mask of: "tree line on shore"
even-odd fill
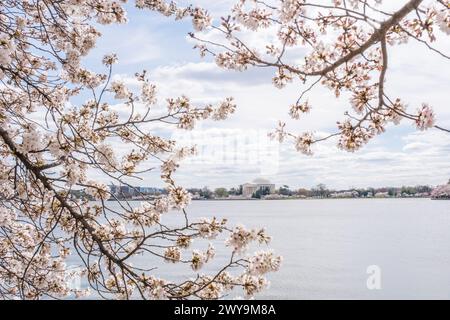
[[[386,197],[400,197],[429,196],[434,187],[427,185],[408,186],[396,187],[381,187],[377,188],[373,187],[361,188],[352,188],[340,190],[329,188],[324,184],[318,184],[317,186],[310,188],[299,188],[297,189],[284,185],[275,190],[275,194],[287,197],[312,198],[329,198],[342,196],[343,197],[374,197],[377,195],[382,195]],[[187,190],[192,194],[195,195],[199,198],[203,199],[226,198],[231,197],[242,196],[243,194],[242,186],[234,187],[228,189],[224,187],[220,187],[215,189],[211,189],[206,186],[202,188],[191,188]],[[252,196],[252,198],[263,198],[264,196],[269,194],[268,190],[261,189],[256,191]]]
[[[321,183],[311,188],[292,188],[287,185],[283,185],[276,189],[274,194],[284,198],[360,198],[383,197],[428,197],[432,195],[433,190],[437,190],[433,186],[427,185],[406,186],[398,187],[377,187],[338,189],[330,188]],[[200,188],[188,188],[187,190],[194,199],[222,199],[243,197],[243,185],[229,188],[221,187],[213,189],[207,186]],[[112,188],[110,185],[110,190],[114,189],[114,196],[109,200],[141,198],[150,197],[156,198],[161,196],[167,194],[167,190],[163,188],[123,187],[119,187]],[[257,190],[250,198],[260,199],[270,194],[270,190],[262,188]],[[88,197],[83,190],[72,190],[71,193],[74,198],[83,198]],[[448,185],[450,185],[449,179]]]

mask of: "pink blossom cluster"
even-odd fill
[[[307,96],[309,92],[320,85],[333,92],[336,97],[348,96],[350,109],[345,112],[346,119],[338,122],[338,130],[325,138],[305,139],[310,133],[296,134],[287,132],[283,121],[272,135],[282,142],[286,138],[293,139],[297,150],[306,154],[312,154],[310,145],[339,136],[338,147],[351,152],[358,150],[376,136],[384,132],[391,123],[397,125],[403,119],[413,120],[420,131],[434,127],[438,129],[448,131],[436,125],[433,109],[427,104],[417,113],[408,112],[406,104],[389,96],[386,88],[389,81],[389,53],[398,45],[406,45],[411,40],[422,44],[433,53],[448,59],[448,54],[435,45],[438,39],[450,34],[450,10],[449,1],[435,1],[413,0],[404,1],[394,10],[385,6],[386,1],[376,0],[354,0],[350,1],[330,0],[320,2],[301,0],[279,0],[270,2],[246,0],[240,0],[232,9],[229,16],[222,17],[220,24],[213,26],[214,32],[191,34],[198,43],[197,47],[203,57],[208,54],[213,55],[219,67],[243,72],[251,66],[275,69],[272,84],[280,89],[291,83],[298,82],[305,85],[297,102],[288,110],[292,119],[299,120],[301,114],[306,113],[312,108]]]
[[[248,293],[259,291],[262,279],[247,278],[251,259],[244,255],[244,248],[249,241],[268,242],[268,238],[258,232],[251,232],[251,239],[244,239],[238,255],[234,246],[227,264],[206,275],[200,272],[215,256],[214,246],[190,248],[195,240],[215,239],[221,233],[231,235],[235,233],[225,220],[210,219],[192,220],[187,211],[191,195],[172,177],[183,159],[195,153],[195,147],[178,147],[175,141],[154,134],[153,124],[189,130],[203,119],[224,120],[236,110],[233,98],[227,98],[217,104],[195,104],[185,95],[158,104],[157,86],[151,82],[145,71],[135,74],[134,85],[114,74],[113,67],[118,61],[116,54],[108,54],[102,60],[104,73],[94,72],[82,66],[83,58],[94,48],[99,37],[98,24],[125,23],[127,19],[123,1],[109,0],[27,1],[7,0],[0,3],[0,161],[0,295],[8,299],[60,298],[70,296],[81,297],[92,292],[99,298],[185,299],[190,298],[215,299],[222,297],[238,286]],[[121,198],[111,187],[129,186],[146,177],[157,170],[168,194],[137,204]],[[196,31],[206,30],[213,22],[205,9],[191,7],[183,8],[160,1],[137,1],[136,7],[155,10],[178,19],[190,16]],[[165,262],[183,264],[195,274],[182,282],[154,277],[153,270]],[[170,211],[180,219],[176,225],[165,224],[165,217]],[[88,287],[72,287],[69,280],[83,278]],[[79,260],[76,270],[67,265],[69,261]],[[152,259],[134,259],[137,255]],[[276,268],[265,268],[268,273]]]
[[[445,185],[439,186],[434,189],[431,194],[432,197],[438,199],[450,199],[450,184]]]

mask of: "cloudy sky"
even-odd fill
[[[359,152],[349,153],[337,149],[335,140],[314,147],[314,156],[305,156],[296,152],[291,144],[280,144],[267,141],[267,133],[275,128],[278,120],[287,121],[291,131],[300,132],[311,130],[319,133],[336,131],[336,121],[344,119],[344,112],[350,108],[346,99],[337,99],[327,90],[317,89],[308,97],[314,108],[311,113],[299,121],[289,121],[288,108],[297,98],[303,87],[297,82],[282,90],[274,88],[270,82],[275,70],[263,69],[252,69],[242,73],[218,69],[210,59],[201,59],[186,34],[193,29],[189,21],[177,22],[148,11],[139,11],[129,6],[128,25],[101,27],[103,36],[84,64],[94,69],[105,53],[114,52],[118,54],[120,62],[115,69],[116,76],[124,79],[143,69],[149,70],[151,81],[157,84],[160,100],[185,94],[196,102],[215,102],[232,95],[238,106],[236,113],[226,121],[220,122],[205,121],[194,132],[170,132],[182,143],[197,143],[200,155],[184,162],[177,175],[178,180],[183,186],[202,187],[235,186],[260,177],[268,178],[278,185],[286,184],[292,187],[310,187],[322,182],[334,188],[428,184],[434,185],[446,182],[450,177],[450,135],[434,130],[423,132],[416,131],[411,123],[406,121],[373,140]],[[390,94],[407,102],[410,109],[415,111],[423,102],[428,102],[435,109],[439,125],[450,128],[450,107],[448,101],[450,78],[448,62],[417,44],[411,43],[406,46],[390,49],[390,64],[387,85]],[[211,1],[195,1],[207,8],[215,17],[225,12],[233,4],[231,0]],[[160,186],[157,176],[148,175],[140,185]],[[450,40],[440,46],[450,53]]]

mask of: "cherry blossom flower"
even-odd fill
[[[191,14],[192,16],[192,20],[194,28],[197,31],[201,31],[211,25],[212,19],[211,17],[204,9],[200,8],[194,8]]]
[[[295,146],[296,150],[306,155],[311,155],[312,153],[311,146],[314,142],[314,139],[312,133],[306,132],[308,133],[304,133],[298,137]]]
[[[194,271],[199,270],[203,266],[206,261],[206,258],[204,254],[198,250],[194,250],[193,249],[192,254],[191,266]]]
[[[174,187],[176,188],[171,188],[169,191],[169,196],[171,197],[172,203],[172,207],[176,209],[182,209],[184,208],[190,203],[191,199],[191,195],[186,190],[181,187]]]
[[[403,99],[388,96],[386,88],[389,84],[390,53],[398,45],[408,45],[411,39],[416,40],[432,53],[445,57],[449,55],[434,43],[442,40],[437,35],[445,37],[450,34],[450,12],[449,1],[435,1],[409,0],[394,10],[384,6],[385,1],[377,0],[364,1],[358,0],[347,1],[333,0],[326,5],[299,0],[279,0],[269,3],[262,1],[239,0],[228,16],[222,17],[221,23],[213,26],[216,32],[225,36],[216,38],[199,34],[191,34],[202,56],[212,55],[219,67],[243,72],[252,66],[275,70],[272,84],[280,90],[292,82],[307,86],[300,91],[299,101],[305,101],[309,92],[321,85],[332,92],[337,97],[349,97],[348,105],[353,110],[345,110],[346,120],[338,122],[337,132],[311,142],[310,144],[339,137],[338,147],[351,153],[358,150],[376,136],[386,131],[389,122],[397,124],[403,119],[415,122],[418,129],[423,130],[433,127],[445,131],[450,131],[435,124],[434,115],[429,107],[421,109],[418,114],[411,113]],[[287,139],[293,140],[298,151],[310,153],[297,134],[291,132],[281,120],[280,125],[271,136],[282,142]],[[308,112],[312,107],[308,104],[298,102],[290,107],[290,116],[296,120],[300,119],[301,113]],[[255,45],[250,39],[260,39]]]
[[[0,208],[0,227],[9,227],[15,221],[16,217],[15,210],[9,208],[4,207]]]
[[[421,109],[419,110],[418,111],[418,118],[416,122],[417,128],[422,131],[430,128],[434,126],[435,122],[435,116],[433,111],[431,107],[427,104],[423,104]]]
[[[239,287],[247,294],[257,293],[264,288],[265,279],[248,275],[250,260],[243,255],[250,242],[266,243],[270,240],[263,230],[233,229],[226,220],[192,218],[187,209],[190,199],[189,193],[177,184],[173,176],[183,158],[194,155],[194,147],[178,148],[175,141],[150,133],[149,124],[156,123],[190,130],[203,119],[223,120],[236,111],[236,106],[232,98],[208,104],[198,103],[186,96],[170,98],[158,108],[153,108],[157,101],[157,86],[151,83],[145,71],[135,74],[136,86],[129,86],[113,72],[119,58],[112,52],[99,61],[104,70],[92,71],[82,67],[85,58],[96,45],[101,34],[97,29],[99,24],[126,23],[127,15],[122,1],[109,0],[67,1],[46,1],[44,7],[35,2],[9,0],[0,2],[1,21],[4,31],[0,37],[0,77],[4,85],[0,89],[0,226],[2,230],[0,237],[0,293],[5,299],[80,298],[92,294],[96,297],[124,299],[182,299],[191,298],[216,299]],[[220,233],[230,239],[229,262],[224,266],[212,266],[206,275],[200,275],[187,282],[157,278],[152,273],[153,263],[176,262],[199,273],[203,266],[215,258],[215,246],[191,250],[192,243],[197,240],[200,246],[205,239],[217,241]],[[190,6],[186,8],[162,0],[150,1],[136,0],[135,4],[138,9],[154,10],[177,19],[191,18],[195,31],[206,31],[213,20],[205,9]],[[167,193],[153,200],[144,201],[138,206],[126,198],[124,192],[152,170],[160,169]],[[244,71],[257,55],[241,47],[236,52],[217,56],[217,61],[226,67]],[[243,20],[253,29],[269,27],[268,10],[257,9],[243,15]],[[170,211],[180,219],[181,223],[166,224],[163,216]],[[69,281],[81,277],[87,288],[70,288]],[[82,268],[76,272],[70,269],[67,262],[78,260]],[[280,82],[287,82],[291,72],[286,69],[282,78]],[[139,255],[151,256],[156,259],[134,259]]]
[[[263,243],[267,243],[270,241],[270,237],[267,236],[264,229],[257,230],[255,229],[247,230],[244,226],[240,225],[235,228],[226,242],[228,245],[233,247],[235,251],[240,252],[244,250],[248,247],[251,242],[256,241]]]
[[[306,113],[310,112],[311,107],[310,106],[308,101],[305,101],[305,102],[301,104],[297,103],[297,104],[291,106],[290,112],[290,116],[294,119],[296,120],[300,119],[300,115]]]
[[[127,99],[130,97],[130,93],[123,82],[119,81],[113,81],[111,85],[111,89],[115,94],[115,99]]]
[[[282,260],[280,256],[275,256],[272,251],[259,251],[261,252],[256,252],[254,256],[250,258],[249,273],[255,275],[262,275],[271,272],[278,271],[280,267]]]
[[[178,262],[181,258],[181,253],[178,247],[171,247],[167,249],[166,250],[164,254],[165,260],[168,262],[174,263]]]
[[[13,43],[9,37],[5,34],[4,34],[0,36],[0,65],[6,65],[10,64],[12,60],[11,55],[15,49],[15,47]]]
[[[149,105],[152,105],[156,103],[157,102],[156,95],[156,87],[155,85],[144,82],[144,83],[142,86],[142,98],[145,103]]]
[[[86,188],[85,192],[92,197],[97,200],[106,200],[110,197],[109,188],[106,184],[99,182],[93,181],[89,181],[86,183],[89,187]]]

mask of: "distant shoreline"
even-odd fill
[[[397,200],[416,199],[420,199],[439,200],[444,201],[449,199],[442,198],[436,199],[429,197],[397,197],[375,198],[376,197],[370,198],[366,198],[360,197],[362,198],[291,198],[269,199],[259,199],[255,198],[241,199],[192,199],[192,201],[251,201],[289,201],[300,200],[304,201],[323,200]],[[140,199],[112,199],[108,200],[109,202],[126,201],[151,201],[156,199],[147,199],[144,198]]]
[[[398,199],[419,199],[442,200],[450,200],[450,199],[433,199],[430,197],[394,197],[378,198],[372,197],[374,198],[364,198],[360,197],[362,198],[291,198],[269,199],[258,199],[254,198],[246,199],[192,199],[192,201],[277,201],[290,200],[288,201],[295,200],[376,200],[393,199],[391,200]]]

